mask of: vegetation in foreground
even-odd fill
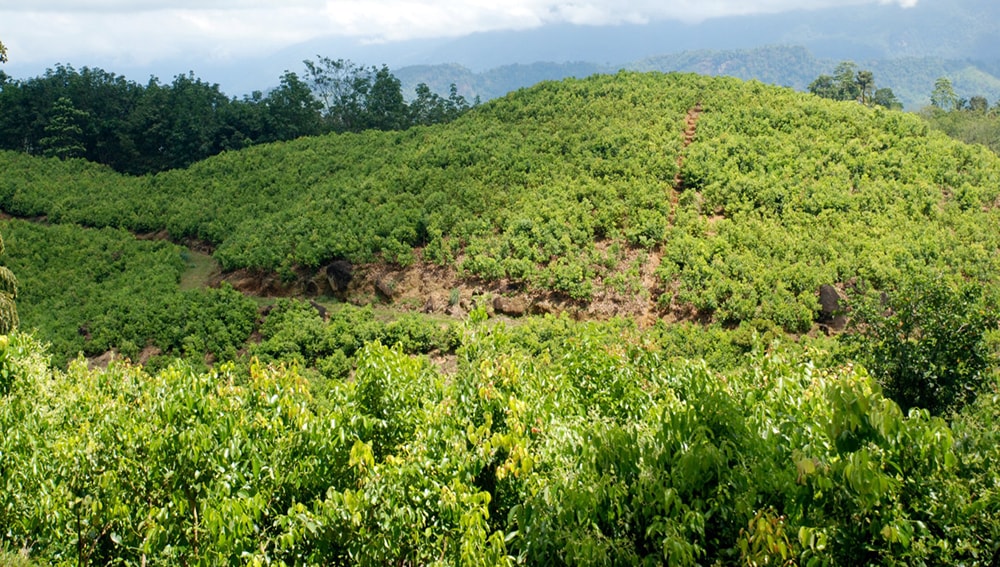
[[[64,372],[49,370],[37,341],[20,333],[4,339],[0,453],[2,542],[11,553],[26,548],[35,561],[56,564],[387,564],[488,565],[719,564],[991,564],[1000,538],[999,439],[1000,391],[994,374],[976,400],[946,421],[917,408],[905,415],[860,366],[831,364],[830,354],[793,344],[755,345],[736,368],[726,372],[668,355],[652,333],[549,318],[514,327],[485,325],[475,316],[462,329],[453,371],[444,372],[427,358],[372,342],[360,347],[351,379],[327,378],[290,364],[222,364],[205,373],[179,361],[156,373],[122,363],[91,372],[80,360]]]

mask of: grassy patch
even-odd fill
[[[218,263],[211,255],[193,250],[186,249],[180,254],[185,264],[184,270],[181,275],[180,284],[180,290],[192,290],[207,287],[214,277],[221,271]]]

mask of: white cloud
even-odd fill
[[[207,58],[224,58],[236,53],[251,56],[322,36],[350,37],[375,42],[434,37],[451,37],[470,33],[506,29],[525,29],[558,22],[595,25],[645,22],[664,19],[701,20],[718,16],[819,8],[879,2],[912,7],[918,0],[509,0],[501,2],[491,0],[0,0],[0,35],[15,61],[84,62],[93,57],[134,65],[187,53]]]

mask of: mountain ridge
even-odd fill
[[[584,62],[512,64],[477,72],[456,63],[400,67],[393,71],[410,97],[419,83],[425,83],[437,92],[446,92],[453,82],[468,99],[478,96],[485,101],[544,80],[559,80],[569,77],[582,78],[597,73],[612,74],[621,69],[640,71],[691,72],[713,76],[729,76],[745,80],[753,79],[778,86],[788,86],[803,92],[820,74],[831,74],[840,60],[820,58],[803,46],[771,45],[746,49],[718,50],[703,49],[653,56],[616,66]],[[959,97],[986,96],[991,102],[1000,102],[1000,66],[966,59],[945,59],[937,57],[903,57],[894,59],[857,60],[860,68],[874,71],[877,87],[890,87],[908,110],[915,110],[928,105],[936,78],[949,77]]]
[[[151,75],[166,79],[190,71],[210,82],[219,83],[228,94],[237,96],[269,88],[285,70],[300,69],[301,61],[319,56],[349,59],[364,65],[387,65],[392,68],[457,63],[477,73],[512,64],[584,62],[617,70],[629,63],[656,56],[708,49],[717,50],[751,49],[769,45],[801,45],[821,59],[862,61],[911,57],[929,57],[950,60],[992,61],[995,67],[1000,51],[1000,5],[986,0],[922,0],[909,9],[891,2],[776,13],[714,18],[695,23],[672,20],[605,26],[552,24],[524,30],[480,32],[454,38],[436,38],[377,43],[336,36],[323,37],[292,45],[267,55],[219,60],[193,54],[147,66],[120,67],[115,61],[64,61],[77,66],[102,67],[144,83]],[[45,69],[21,64],[15,59],[4,67],[13,76],[40,75]]]

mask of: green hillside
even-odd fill
[[[538,85],[477,107],[447,125],[298,139],[222,154],[182,170],[131,178],[88,163],[0,153],[0,210],[15,217],[0,221],[7,252],[0,260],[19,278],[22,331],[0,338],[0,565],[271,565],[854,565],[865,564],[992,565],[1000,554],[1000,405],[998,298],[1000,158],[985,148],[958,143],[931,129],[918,116],[831,101],[754,82],[689,75],[621,73]],[[194,256],[181,245],[212,251],[222,273],[204,256]],[[379,298],[391,307],[346,304]],[[296,298],[247,297],[248,290]]]
[[[1,155],[0,208],[13,215],[143,232],[165,231],[176,241],[193,238],[211,245],[223,269],[276,272],[288,281],[311,275],[336,260],[350,261],[361,275],[372,262],[452,268],[456,285],[478,280],[493,291],[515,290],[531,301],[551,292],[585,311],[596,301],[607,301],[634,315],[638,308],[621,306],[636,295],[647,296],[658,316],[707,318],[730,323],[762,318],[799,333],[808,330],[818,315],[817,289],[822,285],[864,281],[881,288],[908,271],[937,270],[950,275],[991,279],[996,272],[999,160],[985,149],[958,144],[930,130],[915,116],[831,102],[753,82],[695,76],[625,73],[537,85],[482,106],[453,124],[387,133],[374,132],[302,139],[223,154],[185,169],[141,178],[124,177],[80,162],[45,161],[10,153]]]

